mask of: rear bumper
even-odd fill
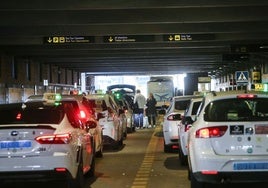
[[[61,172],[57,172],[54,170],[45,170],[43,171],[32,171],[14,172],[0,172],[0,180],[2,183],[19,182],[23,181],[24,182],[43,182],[59,180],[62,181],[62,180],[66,181],[70,179],[72,179],[72,177],[69,171]]]
[[[174,136],[167,133],[164,133],[164,138],[166,146],[167,145],[179,145],[178,139],[179,140],[177,135]]]
[[[52,156],[34,156],[22,158],[15,157],[13,158],[1,158],[0,161],[1,166],[0,167],[0,179],[21,179],[25,180],[29,178],[29,180],[39,181],[45,179],[47,180],[58,179],[75,178],[77,170],[77,166],[75,163],[74,158],[70,154],[66,153],[62,153],[60,154],[55,154]],[[57,172],[55,169],[63,169]]]
[[[200,172],[197,172],[193,174],[197,181],[211,183],[218,183],[216,184],[223,183],[237,183],[256,182],[268,182],[268,171],[256,172],[257,171],[253,171],[249,172],[221,172],[215,175],[205,175]]]

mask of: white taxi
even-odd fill
[[[188,147],[187,143],[188,137],[188,131],[195,120],[196,118],[196,114],[199,107],[203,98],[201,95],[200,97],[194,98],[192,98],[183,115],[178,127],[178,133],[179,137],[178,141],[179,147],[178,149],[180,162],[181,165],[187,165],[187,158],[188,152],[187,147]]]
[[[81,112],[86,112],[84,113],[85,114],[81,113],[81,118],[83,122],[85,125],[86,130],[90,133],[94,140],[95,150],[95,157],[101,158],[102,156],[103,158],[103,132],[102,128],[99,123],[95,116],[95,114],[94,110],[86,97],[83,95],[77,94],[79,95],[62,95],[63,98],[70,98],[70,97],[75,99],[78,101],[79,107]],[[97,125],[93,127],[91,126],[87,127],[87,122],[93,122]]]
[[[268,97],[267,93],[263,94],[251,91],[234,91],[232,92],[223,92],[207,94],[204,99],[198,111],[197,118],[188,133],[188,148],[189,178],[191,181],[191,188],[202,188],[207,184],[233,182],[237,183],[242,182],[259,182],[268,181],[268,151],[267,147],[268,139]]]
[[[173,97],[170,103],[170,105],[166,111],[165,116],[164,114],[163,126],[164,146],[164,152],[168,152],[179,149],[178,148],[178,141],[179,137],[178,132],[178,126],[181,120],[185,110],[189,103],[192,98],[197,97],[194,95],[186,95],[184,96],[177,96]]]
[[[120,148],[123,144],[124,136],[124,131],[123,124],[122,115],[124,112],[117,104],[115,101],[113,96],[109,94],[90,94],[85,96],[88,100],[90,106],[94,109],[96,116],[97,119],[103,131],[103,145],[109,145],[116,149]]]
[[[32,95],[27,98],[26,101],[34,101],[41,100],[46,96],[55,96],[53,95],[60,97],[61,99],[68,100],[72,99],[76,100],[79,106],[80,112],[80,117],[85,127],[85,128],[91,135],[92,136],[95,148],[94,150],[95,152],[95,157],[99,158],[103,157],[103,133],[102,128],[99,123],[96,119],[95,116],[94,111],[87,100],[87,98],[82,94],[75,94],[71,95],[69,94],[49,93],[45,93],[42,95]],[[87,126],[88,122],[93,123],[91,122],[96,122],[96,126]]]
[[[126,120],[124,127],[124,133],[125,137],[127,137],[127,133],[131,133],[131,132],[135,131],[134,119],[133,108],[132,109],[134,97],[136,91],[136,87],[135,85],[123,84],[114,84],[116,85],[111,85],[107,87],[107,91],[109,91],[114,94],[115,100],[118,104],[125,112],[125,117],[121,118]]]
[[[85,129],[80,117],[80,111],[76,100],[62,100],[59,96],[45,98],[42,100],[30,100],[24,103],[4,104],[0,105],[0,159],[0,172],[2,181],[9,181],[24,180],[28,177],[30,181],[44,180],[48,181],[57,179],[68,180],[69,187],[83,187],[84,176],[93,176],[95,171],[94,148],[91,136]],[[96,126],[95,122],[88,122],[87,126]]]

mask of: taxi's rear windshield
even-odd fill
[[[66,106],[67,105],[63,103],[59,103],[51,105],[44,104],[43,102],[32,102],[28,103],[24,103],[4,104],[0,105],[0,125],[7,124],[59,124],[62,120],[67,110]],[[68,104],[71,108],[73,107]]]
[[[175,110],[185,110],[189,104],[191,99],[186,99],[188,100],[183,100],[175,101]]]
[[[227,99],[214,101],[209,104],[205,109],[205,113],[204,120],[207,121],[261,121],[268,121],[268,98],[258,98],[250,99],[234,98],[232,99]]]

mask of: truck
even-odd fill
[[[157,109],[161,109],[162,106],[165,105],[169,106],[169,102],[172,97],[173,97],[175,92],[173,80],[173,77],[169,76],[151,76],[148,82],[147,83],[147,93],[148,97],[151,92],[154,96],[157,102],[157,106],[156,104]]]

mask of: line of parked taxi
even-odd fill
[[[202,96],[177,96],[173,98],[169,107],[166,112],[163,124],[164,146],[164,151],[167,152],[176,149],[179,154],[179,158],[181,165],[187,165],[188,169],[188,178],[190,181],[191,188],[203,188],[210,184],[236,183],[255,182],[268,182],[268,106],[268,94],[262,92],[235,90],[237,91],[215,92],[209,92]]]
[[[19,181],[27,179],[31,181],[46,181],[63,180],[67,182],[67,187],[78,188],[82,188],[84,184],[84,178],[94,176],[95,172],[95,157],[103,157],[103,149],[105,145],[109,145],[118,150],[123,144],[123,140],[127,138],[127,121],[126,111],[116,100],[114,95],[110,94],[69,95],[64,95],[56,93],[46,93],[41,95],[33,95],[28,97],[24,102],[7,104],[0,104],[0,111],[0,175],[1,183]]]

